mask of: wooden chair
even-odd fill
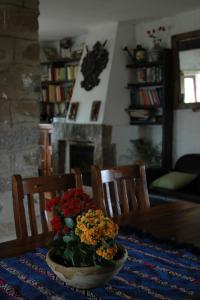
[[[53,237],[53,233],[49,231],[45,214],[45,199],[48,199],[60,194],[70,188],[82,188],[82,176],[79,170],[75,169],[75,174],[70,174],[51,176],[44,176],[29,178],[23,178],[19,175],[13,175],[12,181],[13,204],[16,234],[17,239],[0,244],[0,257],[3,257],[20,254],[20,253],[33,250],[37,247],[47,246]]]
[[[144,162],[138,161],[131,165],[123,166],[100,170],[98,166],[93,165],[91,168],[93,194],[99,208],[101,208],[106,215],[114,219],[116,221],[121,219],[119,218],[135,211],[140,210],[146,209],[150,207],[147,187],[145,169]]]

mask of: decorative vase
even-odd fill
[[[149,61],[153,62],[157,62],[161,60],[163,51],[163,48],[158,44],[154,44],[153,48],[150,49],[149,57]]]
[[[60,279],[65,282],[70,286],[82,289],[94,288],[102,286],[118,273],[123,266],[128,256],[127,250],[119,244],[118,246],[118,253],[120,253],[120,258],[115,260],[115,262],[113,265],[96,267],[97,266],[81,267],[68,267],[61,264],[55,261],[54,254],[54,250],[53,248],[48,251],[46,259],[47,263],[51,269],[57,276]]]

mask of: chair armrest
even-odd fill
[[[168,169],[157,167],[148,167],[147,169],[146,167],[146,172],[147,184],[148,186],[156,179],[163,175],[168,173],[169,171]]]

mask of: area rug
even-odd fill
[[[158,242],[151,238],[135,234],[129,235],[120,235],[117,241],[126,247],[129,255],[128,259],[120,273],[116,276],[104,287],[88,290],[80,290],[66,286],[64,282],[60,281],[49,268],[45,261],[47,250],[39,248],[35,252],[27,253],[16,258],[7,258],[0,261],[0,300],[9,300],[13,299],[24,300],[28,299],[33,300],[38,300],[51,299],[56,300],[107,299],[111,300],[134,299],[160,299],[164,300],[171,299],[181,300],[186,299],[190,299],[195,295],[200,295],[200,254],[192,252],[189,248],[171,244]]]

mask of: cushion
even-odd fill
[[[176,190],[184,187],[193,181],[197,176],[197,174],[186,173],[182,172],[173,171],[162,176],[152,182],[150,186],[152,188],[163,188],[172,190]]]

